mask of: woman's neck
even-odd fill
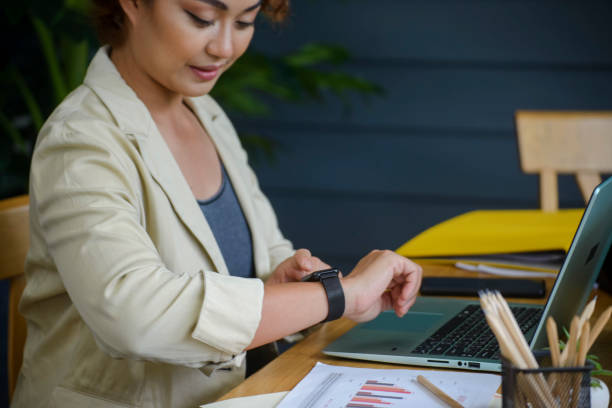
[[[170,91],[148,74],[140,65],[127,45],[111,50],[110,57],[118,71],[126,83],[130,86],[145,105],[153,116],[166,116],[170,114],[184,110],[183,104],[184,96],[180,94]]]

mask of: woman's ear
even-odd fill
[[[143,0],[118,0],[121,7],[126,17],[129,21],[132,26],[134,26],[137,20],[142,7],[143,7]]]

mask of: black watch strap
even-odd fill
[[[331,321],[340,318],[344,314],[345,304],[345,300],[343,290],[338,275],[334,277],[325,277],[321,279],[321,281],[325,289],[327,295],[329,306],[328,317],[323,321]]]
[[[328,315],[324,321],[330,321],[338,319],[344,314],[345,306],[345,299],[339,276],[339,271],[336,269],[327,269],[329,270],[316,271],[303,278],[302,281],[320,281],[325,289],[328,301]]]

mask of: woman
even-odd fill
[[[422,272],[417,265],[388,251],[376,251],[363,258],[348,277],[340,279],[340,291],[333,302],[320,282],[298,282],[305,274],[328,266],[305,250],[294,251],[278,229],[273,210],[259,188],[231,124],[219,106],[207,95],[221,74],[246,50],[253,35],[253,23],[260,10],[279,19],[287,10],[288,0],[99,0],[95,2],[102,40],[111,44],[100,49],[90,64],[84,83],[64,100],[41,129],[33,157],[30,186],[31,246],[26,265],[27,282],[20,308],[28,322],[28,337],[13,407],[125,407],[192,407],[215,399],[244,379],[244,352],[340,314],[359,322],[374,318],[382,310],[392,308],[401,317],[414,302]],[[343,296],[342,309],[336,303]]]

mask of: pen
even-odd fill
[[[431,392],[437,397],[443,401],[451,407],[456,408],[465,408],[461,404],[452,398],[437,387],[423,376],[418,374],[417,378],[418,382],[426,388]]]
[[[513,268],[496,267],[483,264],[478,264],[474,265],[462,262],[456,262],[455,267],[466,270],[471,271],[486,273],[494,275],[514,277],[533,277],[531,278],[540,277],[556,277],[558,273],[535,271]]]

